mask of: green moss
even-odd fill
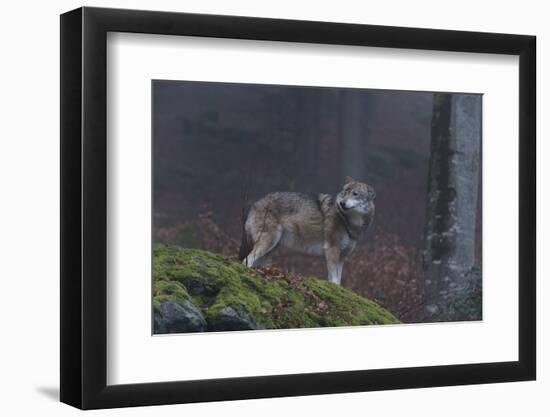
[[[374,302],[360,296],[353,292],[329,282],[320,280],[313,278],[306,278],[302,284],[320,299],[324,301],[329,307],[323,318],[324,325],[330,326],[349,325],[390,324],[400,322],[391,313]]]
[[[267,279],[254,270],[220,255],[196,249],[182,249],[174,246],[156,245],[154,249],[153,269],[154,279],[154,295],[153,304],[157,309],[159,304],[167,300],[174,300],[179,303],[188,298],[203,311],[207,321],[213,320],[223,307],[229,306],[238,311],[244,311],[258,323],[268,329],[362,325],[398,323],[397,319],[389,312],[373,302],[358,295],[351,291],[326,281],[310,277],[291,283],[284,279]]]
[[[155,310],[159,309],[161,303],[170,301],[174,301],[180,304],[182,304],[185,300],[190,298],[185,286],[176,281],[162,280],[155,280],[154,284],[153,299],[153,306]]]

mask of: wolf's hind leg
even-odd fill
[[[257,240],[248,256],[244,259],[244,263],[249,267],[253,267],[257,265],[263,257],[273,250],[276,247],[280,240],[282,235],[282,228],[279,224],[275,230],[267,232],[263,232],[259,235]]]
[[[325,248],[325,255],[327,267],[328,276],[328,280],[338,285],[340,285],[343,263],[340,258],[340,253],[337,249],[333,247]]]

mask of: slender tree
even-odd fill
[[[304,182],[299,185],[303,187],[312,182],[318,172],[319,166],[318,162],[319,154],[319,137],[321,133],[321,125],[320,112],[321,102],[323,98],[323,92],[318,89],[311,89],[301,88],[297,89],[296,112],[295,110],[296,123],[296,137],[295,141],[297,145],[294,153],[294,157],[297,177]]]
[[[341,149],[341,179],[343,180],[347,175],[360,180],[366,180],[368,172],[366,162],[366,157],[367,125],[366,121],[370,103],[367,92],[363,90],[353,89],[345,89],[340,92],[339,99],[340,104],[339,109],[339,129]]]
[[[428,185],[427,205],[426,244],[424,255],[425,283],[425,317],[431,321],[468,320],[456,307],[457,300],[463,297],[475,260],[475,245],[477,202],[480,173],[481,123],[481,96],[464,94],[434,94],[434,101],[431,134],[431,152]]]

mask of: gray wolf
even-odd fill
[[[243,233],[239,257],[246,266],[253,267],[263,264],[269,260],[269,255],[279,248],[283,248],[296,252],[316,256],[324,256],[327,264],[328,280],[339,285],[341,281],[344,260],[353,252],[360,236],[366,231],[373,221],[375,210],[374,202],[376,195],[373,187],[364,182],[360,182],[348,177],[342,190],[335,196],[324,194],[313,195],[291,192],[276,192],[268,194],[253,204],[245,217],[243,225]]]

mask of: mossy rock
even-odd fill
[[[155,245],[153,260],[153,305],[156,323],[162,321],[162,306],[170,302],[189,307],[189,301],[200,311],[206,323],[205,329],[210,331],[260,329],[279,329],[346,326],[399,323],[396,317],[373,301],[364,298],[349,290],[324,280],[311,277],[293,279],[283,276],[271,277],[220,255],[198,249],[187,249],[166,245]],[[164,323],[162,329],[155,324],[155,333],[182,332],[171,329],[169,324]]]

